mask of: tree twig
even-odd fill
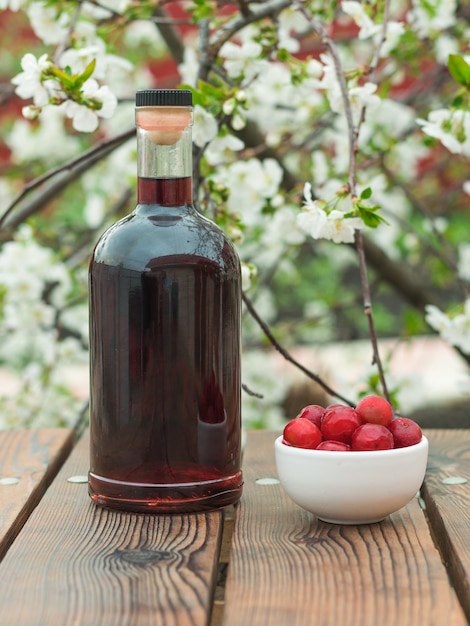
[[[208,54],[209,59],[215,59],[222,45],[229,40],[244,27],[250,24],[275,15],[292,5],[292,0],[269,0],[260,4],[260,7],[252,7],[250,11],[239,15],[233,18],[227,22],[215,33],[211,39]]]
[[[0,218],[0,230],[7,226],[12,229],[40,209],[56,195],[86,171],[129,139],[135,134],[135,128],[133,127],[110,139],[104,140],[78,156],[32,180],[25,184],[22,190],[13,200]],[[21,211],[11,217],[12,212],[29,194],[54,178],[57,179],[51,184],[46,186],[30,203],[23,206]]]
[[[320,22],[312,16],[300,0],[295,0],[294,3],[310,23],[328,49],[332,57],[342,97],[348,131],[349,145],[349,168],[348,181],[349,191],[353,199],[357,197],[356,184],[356,156],[358,152],[358,139],[361,126],[365,118],[366,107],[362,107],[359,122],[355,125],[345,77],[340,56],[335,44]],[[377,367],[384,395],[389,402],[390,396],[379,351],[373,314],[369,283],[367,273],[367,267],[362,232],[356,229],[354,236],[356,249],[358,256],[363,297],[363,308],[368,324],[372,348],[372,362]],[[379,54],[378,52],[374,61],[378,62]],[[383,44],[381,39],[379,47]]]
[[[276,340],[269,327],[259,316],[253,304],[246,294],[243,292],[243,300],[248,311],[253,318],[258,324],[275,349],[289,362],[305,374],[307,377],[316,382],[330,395],[339,399],[350,406],[355,406],[354,403],[331,388],[319,375],[314,373],[299,362]]]

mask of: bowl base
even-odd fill
[[[382,521],[388,516],[382,516],[377,518],[364,520],[363,519],[353,520],[342,520],[326,518],[326,517],[317,516],[319,520],[332,524],[343,525],[361,525],[377,523]]]

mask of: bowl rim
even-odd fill
[[[357,450],[340,451],[322,450],[303,448],[288,445],[283,443],[283,436],[282,434],[275,439],[274,445],[276,450],[282,451],[283,454],[299,457],[310,458],[320,458],[324,459],[328,458],[336,460],[348,459],[355,458],[360,459],[373,458],[380,453],[381,458],[398,456],[429,448],[429,442],[426,436],[423,434],[421,439],[418,443],[408,446],[383,450],[355,451]]]

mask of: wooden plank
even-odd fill
[[[453,584],[460,599],[470,624],[470,430],[439,430],[426,432],[430,441],[430,451],[427,474],[423,492],[427,513],[434,532],[435,540],[446,563]]]
[[[4,555],[68,455],[73,445],[73,431],[69,429],[53,429],[31,430],[0,430],[0,561]]]
[[[225,597],[224,626],[378,626],[443,626],[461,626],[468,625],[458,599],[449,584],[447,573],[428,530],[426,518],[416,498],[409,506],[378,524],[359,526],[341,526],[324,523],[291,502],[278,484],[258,484],[257,479],[276,477],[273,447],[276,434],[267,432],[248,432],[244,466],[245,480],[244,495],[237,512]]]
[[[155,515],[121,513],[97,507],[89,500],[86,484],[68,483],[68,477],[86,475],[88,468],[88,432],[74,450],[0,565],[0,600],[2,623],[18,626],[82,625],[87,626],[207,626],[210,614],[222,525],[220,512],[180,515]]]

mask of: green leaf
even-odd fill
[[[198,91],[192,86],[188,84],[183,83],[179,85],[178,84],[178,88],[188,90],[192,92],[192,99],[193,105],[200,104],[202,104],[202,99]]]
[[[449,71],[455,80],[460,84],[470,89],[470,65],[466,62],[464,58],[458,55],[454,54],[450,54],[448,60],[448,67]]]
[[[93,59],[87,66],[83,72],[79,75],[75,77],[74,86],[76,87],[81,88],[86,81],[90,78],[93,73],[95,69],[96,63],[96,59]]]
[[[222,87],[222,88],[213,85],[202,80],[198,80],[198,88],[202,95],[206,96],[206,98],[214,100],[222,101],[226,97],[227,93],[226,89]]]
[[[73,87],[74,81],[73,77],[70,77],[68,73],[54,66],[50,66],[47,71],[55,78],[59,80],[59,81],[65,89],[69,89]]]
[[[376,228],[382,223],[388,223],[382,216],[377,213],[381,207],[377,205],[370,206],[364,203],[357,201],[355,205],[360,217],[366,226],[372,228]]]
[[[215,16],[216,10],[216,2],[213,0],[193,0],[192,7],[190,4],[188,7],[188,11],[192,14],[192,18],[194,22],[198,22],[206,19],[210,19]]]
[[[277,59],[281,62],[287,63],[291,60],[291,56],[289,52],[284,48],[280,48],[277,52]]]
[[[369,199],[372,195],[372,189],[369,187],[368,187],[362,191],[361,196],[360,194],[361,199]]]
[[[360,215],[365,225],[371,228],[376,228],[385,220],[378,215],[372,212],[364,210],[360,210]]]
[[[461,92],[464,90],[460,90],[462,91],[456,95],[452,101],[452,106],[454,109],[458,109],[463,108],[465,101],[464,93]]]

